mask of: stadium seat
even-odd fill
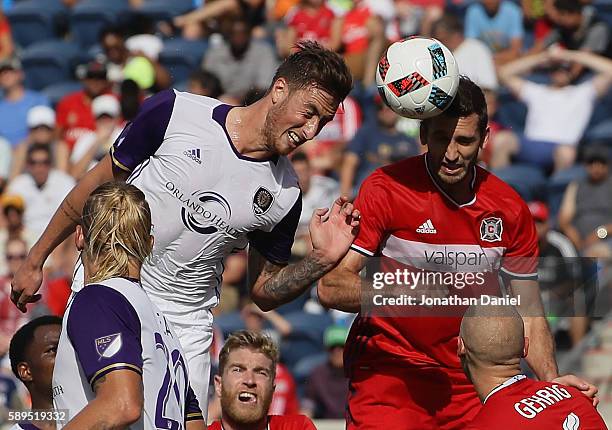
[[[120,1],[119,3],[94,0],[90,0],[85,2],[77,4],[73,9],[70,19],[70,26],[75,40],[84,48],[89,48],[98,42],[99,34],[104,27],[115,24],[119,21],[120,14],[127,11]]]
[[[165,42],[164,47],[159,56],[159,62],[166,67],[171,75],[174,82],[179,82],[187,80],[191,71],[199,68],[204,54],[207,48],[207,41],[192,41],[181,39],[171,39]]]
[[[522,164],[514,164],[507,167],[493,171],[493,173],[514,188],[525,201],[535,200],[543,198],[546,189],[547,181],[541,169],[530,165]]]
[[[23,52],[21,58],[22,64],[26,77],[26,86],[36,90],[40,90],[50,85],[60,82],[73,79],[72,69],[79,62],[81,53],[79,47],[74,43],[57,40],[40,42],[31,46]]]
[[[174,17],[185,13],[193,9],[193,0],[176,0],[169,2],[166,0],[146,0],[142,6],[135,10],[147,16],[155,22],[162,21],[169,21]]]
[[[46,95],[49,99],[54,107],[56,106],[63,97],[70,93],[78,91],[82,89],[82,84],[78,81],[71,80],[69,81],[64,81],[53,84],[46,87],[41,92]]]
[[[59,0],[26,0],[15,4],[6,14],[10,24],[13,38],[16,44],[21,47],[25,48],[38,41],[48,40],[56,38],[56,25],[61,16],[68,14],[67,10]]]

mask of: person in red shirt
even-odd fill
[[[393,428],[426,430],[463,428],[480,409],[480,401],[472,385],[463,372],[455,350],[461,317],[470,300],[479,300],[483,294],[500,296],[504,286],[515,300],[519,297],[527,332],[534,342],[528,363],[541,380],[553,380],[559,376],[553,353],[553,342],[542,308],[536,276],[537,237],[533,221],[526,205],[508,185],[476,164],[477,156],[488,137],[486,101],[481,89],[467,78],[461,76],[457,94],[445,113],[421,122],[420,137],[428,152],[378,169],[364,181],[354,205],[361,213],[360,231],[344,259],[318,283],[319,299],[324,306],[350,312],[360,312],[352,326],[345,349],[345,368],[350,384],[347,415],[348,429]],[[389,302],[381,302],[381,297],[390,299],[389,288],[380,290],[382,279],[394,273],[402,265],[409,274],[422,277],[406,287],[396,286],[413,295],[406,306],[394,306]],[[362,283],[359,274],[372,256],[379,256],[382,272],[373,273],[373,284]],[[596,387],[588,386],[586,391],[593,396]],[[572,381],[577,384],[577,377],[563,377]],[[505,279],[504,285],[499,284],[498,277]]]
[[[96,130],[96,122],[91,107],[92,100],[100,95],[109,93],[111,89],[111,85],[107,78],[107,69],[104,63],[93,61],[86,65],[78,68],[77,73],[83,84],[83,89],[69,94],[62,98],[56,107],[57,115],[56,121],[62,137],[71,150],[79,137],[84,134]]]
[[[608,429],[589,398],[584,395],[577,389],[559,384],[530,379],[521,373],[520,358],[528,356],[529,339],[524,336],[524,323],[514,306],[497,306],[471,305],[462,319],[458,344],[458,354],[466,374],[473,383],[483,406],[466,430],[509,430],[520,429],[529,430],[566,429],[597,430]]]
[[[213,422],[207,429],[211,430],[317,430],[310,419],[302,415],[268,415],[274,389],[275,370],[279,355],[278,348],[270,338],[260,333],[244,330],[236,332],[229,336],[221,351],[219,359],[219,373],[214,377],[215,393],[221,399],[222,416],[221,420]]]
[[[304,40],[315,40],[330,49],[330,40],[332,25],[335,21],[335,16],[332,10],[325,5],[325,0],[301,0],[299,5],[287,13],[285,19],[287,27],[286,31],[282,32],[282,36],[277,42],[279,49],[279,54],[283,57],[288,55],[297,42]]]

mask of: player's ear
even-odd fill
[[[524,343],[523,354],[522,358],[523,358],[527,357],[528,353],[529,345],[529,339],[528,337],[524,337]]]
[[[480,149],[485,148],[489,141],[490,135],[490,127],[487,127],[485,131],[485,135],[480,144]]]
[[[466,354],[466,349],[463,340],[461,336],[459,336],[458,339],[457,351],[457,355],[460,357]]]
[[[150,246],[152,250],[154,246],[155,241],[154,238],[154,236],[152,235],[150,235]]]
[[[285,78],[280,77],[273,83],[271,93],[271,98],[273,103],[275,104],[283,100],[287,97],[289,91],[289,87],[287,82]]]
[[[83,230],[81,225],[77,225],[76,227],[75,236],[75,244],[78,250],[81,251],[85,248],[84,247],[85,242]]]
[[[19,379],[23,381],[24,383],[33,381],[32,380],[32,376],[30,368],[27,362],[20,362],[17,366],[17,372],[19,376]]]
[[[222,379],[220,375],[214,375],[214,382],[215,392],[218,398],[221,398],[222,388]]]

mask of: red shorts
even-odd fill
[[[461,370],[454,370],[435,368],[404,368],[387,366],[379,368],[360,368],[356,366],[350,379],[349,388],[347,416],[347,429],[368,430],[372,429],[433,430],[446,430],[463,429],[475,416],[481,408],[481,403],[473,387]]]

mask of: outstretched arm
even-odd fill
[[[22,312],[26,312],[26,304],[39,300],[40,296],[35,294],[40,287],[42,280],[42,268],[44,263],[53,250],[60,244],[72,233],[79,222],[84,204],[90,193],[100,185],[114,179],[125,179],[126,173],[117,173],[114,177],[112,162],[109,154],[84,176],[64,199],[45,230],[39,239],[30,251],[26,259],[17,272],[12,282],[11,299]]]
[[[566,61],[582,65],[596,73],[594,80],[594,84],[596,91],[599,96],[603,96],[608,90],[612,82],[612,60],[602,56],[587,51],[575,50],[554,49],[550,51],[550,56],[552,60],[562,61]]]
[[[300,295],[311,285],[332,269],[346,253],[354,238],[359,224],[359,212],[353,209],[353,205],[347,202],[347,198],[340,198],[335,201],[328,216],[328,209],[318,209],[313,216],[310,224],[310,228],[313,250],[303,259],[295,264],[287,265],[276,264],[267,260],[254,248],[249,249],[249,275],[255,282],[250,282],[252,299],[262,310],[267,311],[293,300]]]

